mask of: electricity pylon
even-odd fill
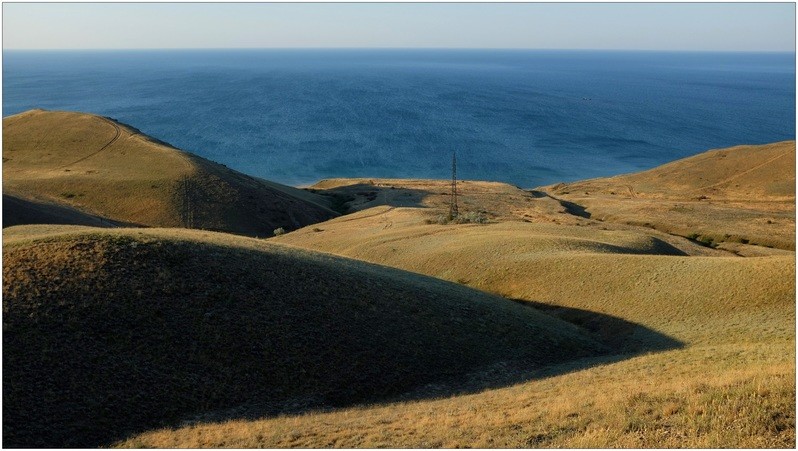
[[[452,157],[452,174],[451,193],[451,197],[449,217],[450,219],[454,219],[458,217],[457,190],[456,167],[456,154],[457,153],[453,152]]]

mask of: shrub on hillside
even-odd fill
[[[460,224],[470,223],[483,224],[487,223],[488,219],[486,215],[482,212],[476,212],[472,211],[454,218],[453,222]]]
[[[488,224],[488,218],[484,212],[476,212],[472,211],[453,218],[447,215],[439,215],[434,219],[429,219],[425,220],[425,224],[438,224],[442,225],[451,224],[466,224],[470,223],[479,224]]]

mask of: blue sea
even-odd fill
[[[646,169],[712,148],[795,139],[795,53],[708,53],[496,50],[180,50],[146,51],[3,51],[3,117],[34,108],[90,112],[115,118],[159,139],[251,175],[298,186],[333,177],[384,177],[449,178],[452,151],[457,151],[459,179],[504,181],[524,188]]]

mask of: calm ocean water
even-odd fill
[[[457,150],[459,178],[503,181],[526,187],[641,170],[712,148],[795,139],[795,55],[780,53],[703,53],[471,50],[184,50],[176,51],[3,51],[3,117],[33,108],[83,111],[109,116],[174,145],[252,175],[295,185],[332,177],[388,177],[449,178],[451,151]]]

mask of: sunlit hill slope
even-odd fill
[[[35,204],[44,214],[32,217],[13,208],[4,210],[4,225],[62,220],[66,223],[84,224],[92,219],[70,220],[49,212],[51,205],[62,206],[108,221],[145,226],[201,228],[255,236],[270,236],[278,226],[290,230],[337,216],[327,207],[328,201],[322,197],[251,177],[178,149],[148,136],[133,128],[105,117],[81,113],[32,110],[3,119],[3,192]]]

